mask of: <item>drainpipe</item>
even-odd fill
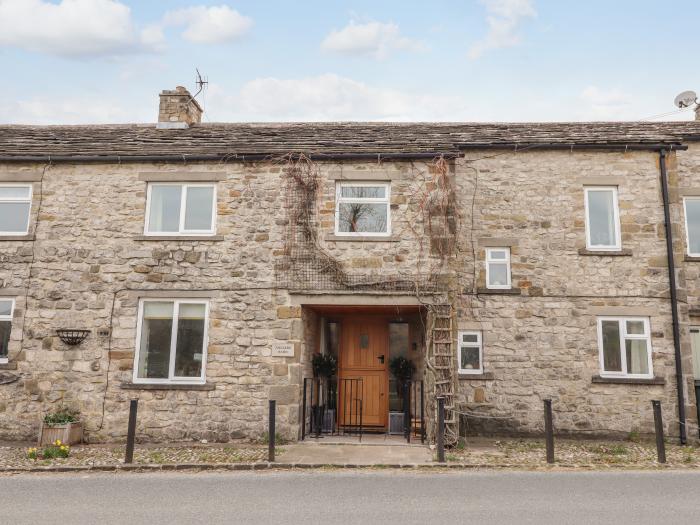
[[[663,201],[669,280],[672,316],[676,378],[677,388],[680,442],[683,446],[687,443],[685,405],[683,390],[683,377],[681,357],[680,336],[677,294],[675,272],[675,265],[673,248],[672,225],[670,215],[670,210],[666,162],[667,150],[662,148],[659,153],[661,185]]]

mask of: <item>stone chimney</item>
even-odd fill
[[[203,110],[187,89],[181,86],[177,86],[175,90],[164,90],[159,94],[160,100],[157,128],[162,129],[178,129],[187,128],[194,124],[200,123]]]
[[[700,121],[700,104],[696,104],[695,113],[695,119],[696,121]]]

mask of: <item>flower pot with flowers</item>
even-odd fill
[[[68,458],[70,454],[70,447],[62,442],[61,440],[57,440],[40,450],[40,449],[36,447],[29,448],[27,451],[27,457],[32,460],[45,459]]]
[[[54,444],[57,440],[66,445],[72,445],[82,442],[83,432],[83,427],[78,417],[78,412],[67,408],[62,408],[44,416],[38,443],[38,447]]]

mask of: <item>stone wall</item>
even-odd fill
[[[0,373],[16,381],[0,385],[0,438],[34,438],[43,413],[63,404],[81,409],[91,440],[119,440],[125,435],[129,398],[139,397],[139,436],[147,440],[260,438],[266,430],[267,398],[278,399],[278,429],[288,439],[298,436],[301,384],[317,339],[317,314],[298,305],[290,291],[277,287],[273,268],[284,252],[287,230],[282,166],[273,162],[257,164],[127,165],[56,165],[46,168],[43,182],[36,182],[32,226],[36,231],[36,241],[0,241],[0,294],[17,297],[9,362]],[[458,379],[457,400],[463,413],[499,416],[495,419],[467,419],[472,430],[534,433],[542,428],[542,398],[553,397],[557,429],[591,435],[650,431],[650,399],[662,399],[668,434],[677,434],[673,349],[665,245],[656,153],[535,152],[468,154],[453,166],[459,214],[456,255],[447,262],[431,254],[421,206],[435,176],[428,163],[341,164],[324,162],[321,167],[322,184],[316,199],[320,246],[349,272],[382,277],[450,273],[456,313],[455,327],[483,329],[485,378]],[[155,390],[125,388],[132,382],[138,299],[156,294],[205,297],[210,300],[207,382],[203,389]],[[225,174],[218,186],[218,241],[143,239],[146,187],[139,172],[187,172]],[[654,372],[664,385],[631,385],[594,383],[592,378],[599,373],[596,316],[605,311],[650,315]],[[385,240],[341,240],[333,236],[336,180],[391,180],[392,237]],[[585,255],[583,185],[618,184],[624,256]],[[484,246],[497,242],[512,248],[514,295],[482,294]],[[672,174],[672,186],[687,185],[700,162],[692,147]],[[93,330],[84,344],[68,348],[55,337],[55,329],[69,326]],[[274,342],[293,342],[295,357],[271,357]],[[685,297],[686,282],[696,282],[693,264],[680,267],[681,296]],[[20,171],[41,173],[45,166],[0,166],[0,175]],[[684,357],[689,363],[688,309],[682,308]],[[677,255],[682,261],[681,210],[676,202]],[[689,420],[694,418],[694,395],[689,393]],[[700,293],[688,286],[689,295],[700,304]]]

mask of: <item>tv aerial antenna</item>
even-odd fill
[[[192,100],[199,95],[203,90],[207,88],[208,84],[208,77],[203,77],[196,67],[196,79],[195,83],[198,88],[197,92],[192,96]]]

